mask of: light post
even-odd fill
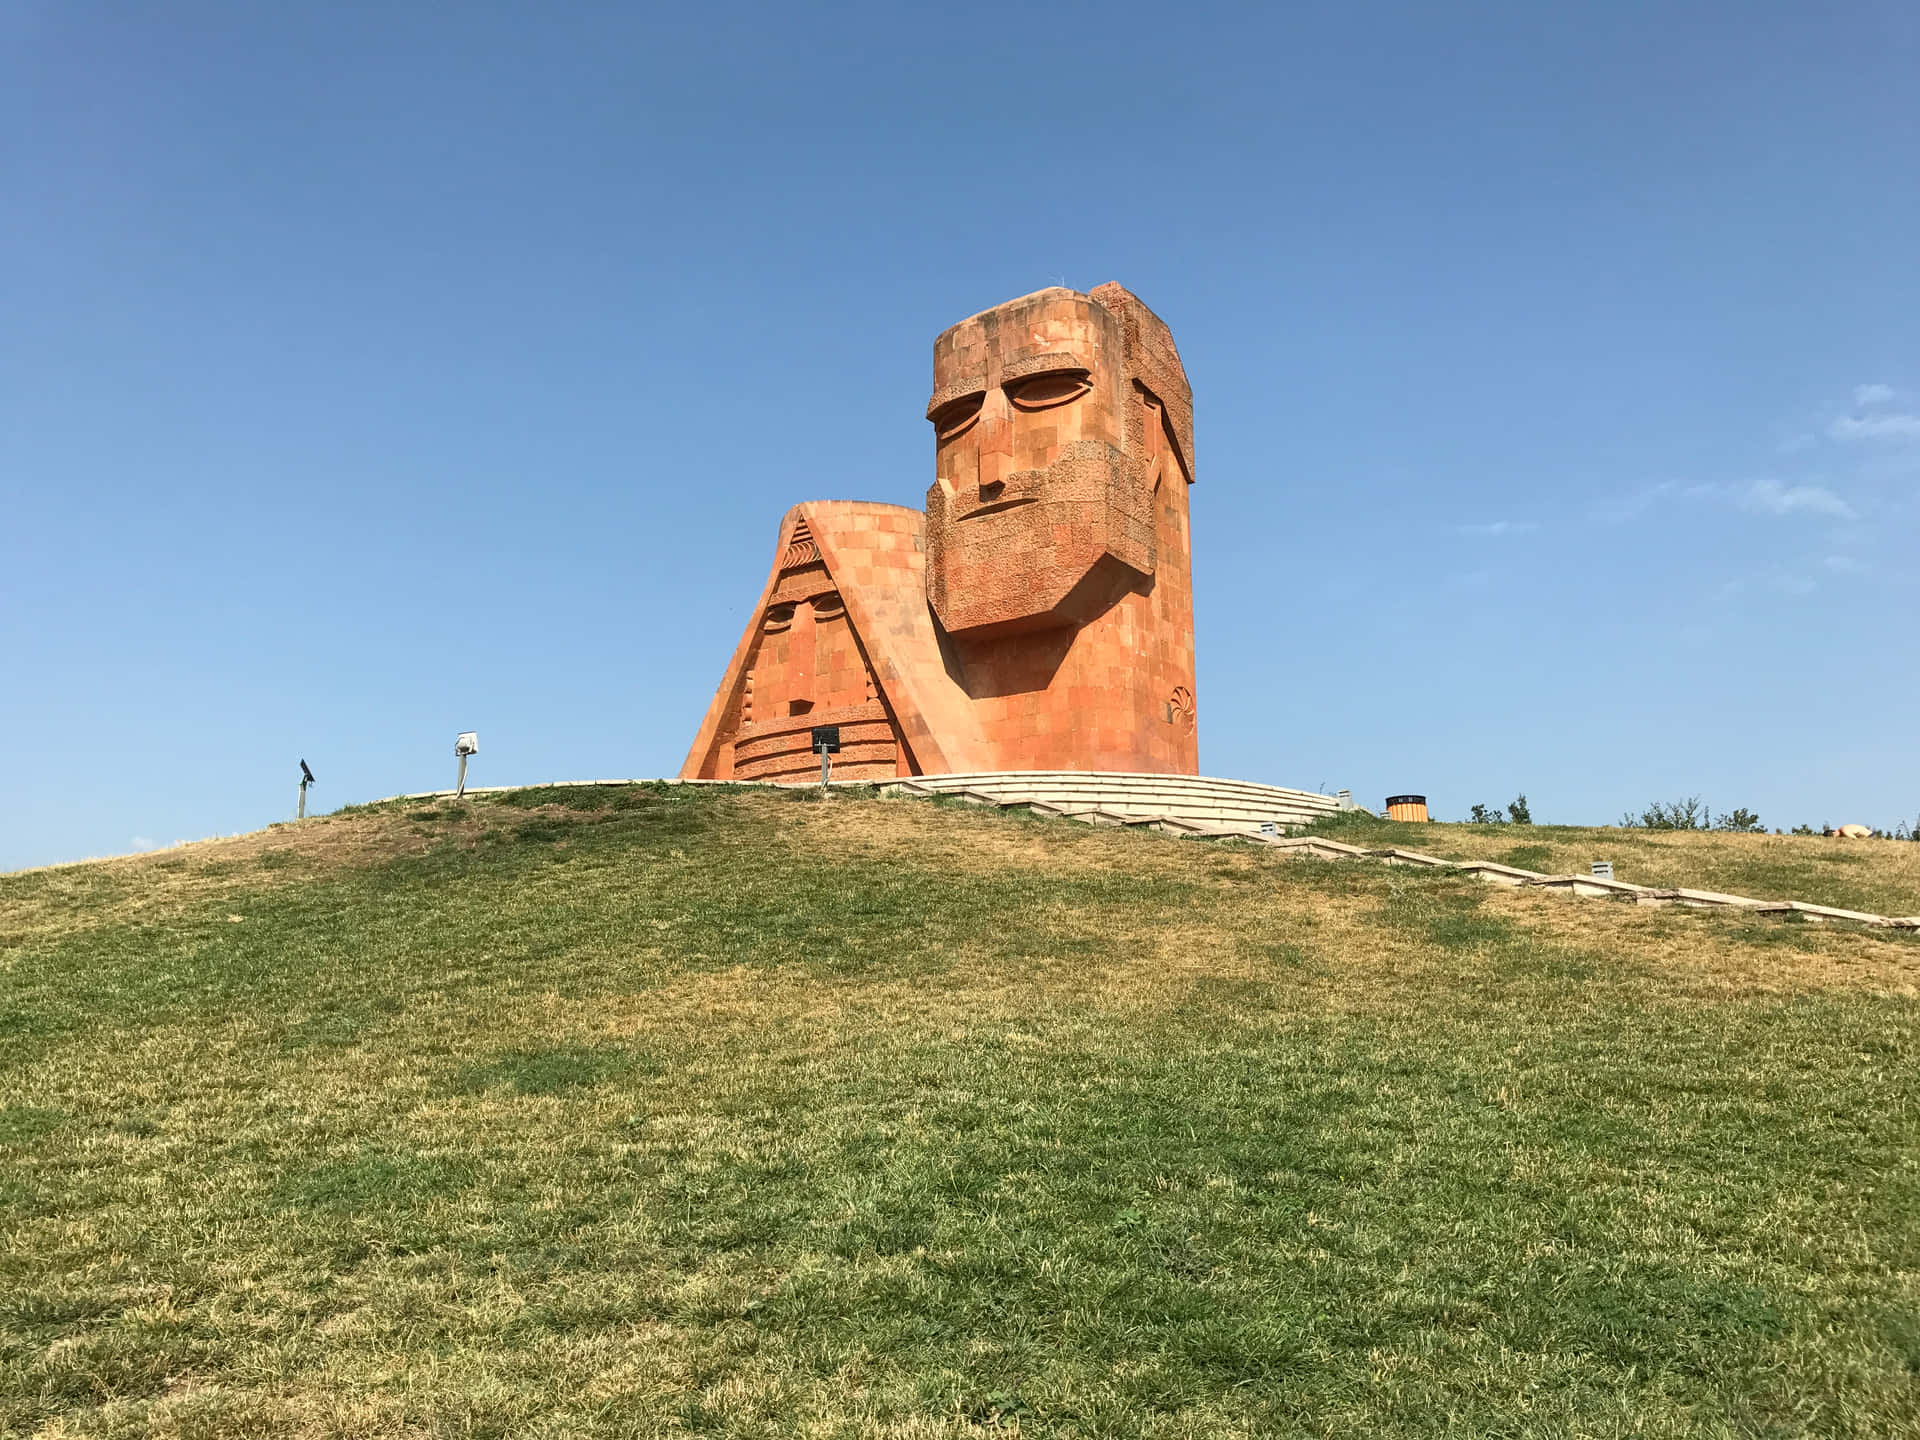
[[[458,757],[458,770],[455,799],[463,798],[468,757],[478,753],[477,732],[462,732],[457,736],[454,754]]]
[[[305,819],[306,808],[307,788],[316,781],[304,758],[299,761],[302,777],[299,783],[298,792],[298,801],[296,819],[301,820]]]
[[[832,725],[811,727],[812,747],[821,756],[821,784],[824,795],[830,782],[832,755],[841,749],[839,726]]]

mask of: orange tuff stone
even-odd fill
[[[860,502],[804,502],[782,518],[769,580],[680,772],[687,778],[802,779],[819,772],[808,743],[813,725],[842,726],[837,774],[863,776],[1030,769],[1198,773],[1188,492],[1193,479],[1192,398],[1169,329],[1129,291],[1111,283],[1086,294],[1052,287],[963,320],[934,341],[933,393],[925,412],[935,431],[935,476],[924,511]]]

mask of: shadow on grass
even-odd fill
[[[651,1074],[656,1068],[650,1060],[627,1050],[605,1047],[562,1046],[514,1050],[460,1069],[450,1086],[452,1094],[469,1095],[499,1088],[523,1096],[553,1096],[590,1088],[609,1078],[638,1069]]]

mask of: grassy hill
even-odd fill
[[[668,787],[555,791],[375,808],[151,856],[0,878],[0,1433],[66,1435],[1894,1436],[1920,1433],[1920,939],[1894,934],[1493,889],[1447,873],[1320,861],[923,802]],[[1916,912],[1914,870],[1895,846],[1629,837],[1424,826],[1401,840],[1549,869],[1614,857],[1626,877]],[[1817,867],[1773,884],[1752,866]]]

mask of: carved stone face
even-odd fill
[[[1146,429],[1133,411],[1153,405],[1129,380],[1126,329],[1120,317],[1082,293],[1054,288],[1009,302],[955,325],[934,343],[934,392],[926,413],[936,432],[936,481],[927,494],[928,594],[935,612],[949,633],[989,634],[1084,622],[1129,582],[1151,574],[1154,564],[1150,477],[1138,451]]]

